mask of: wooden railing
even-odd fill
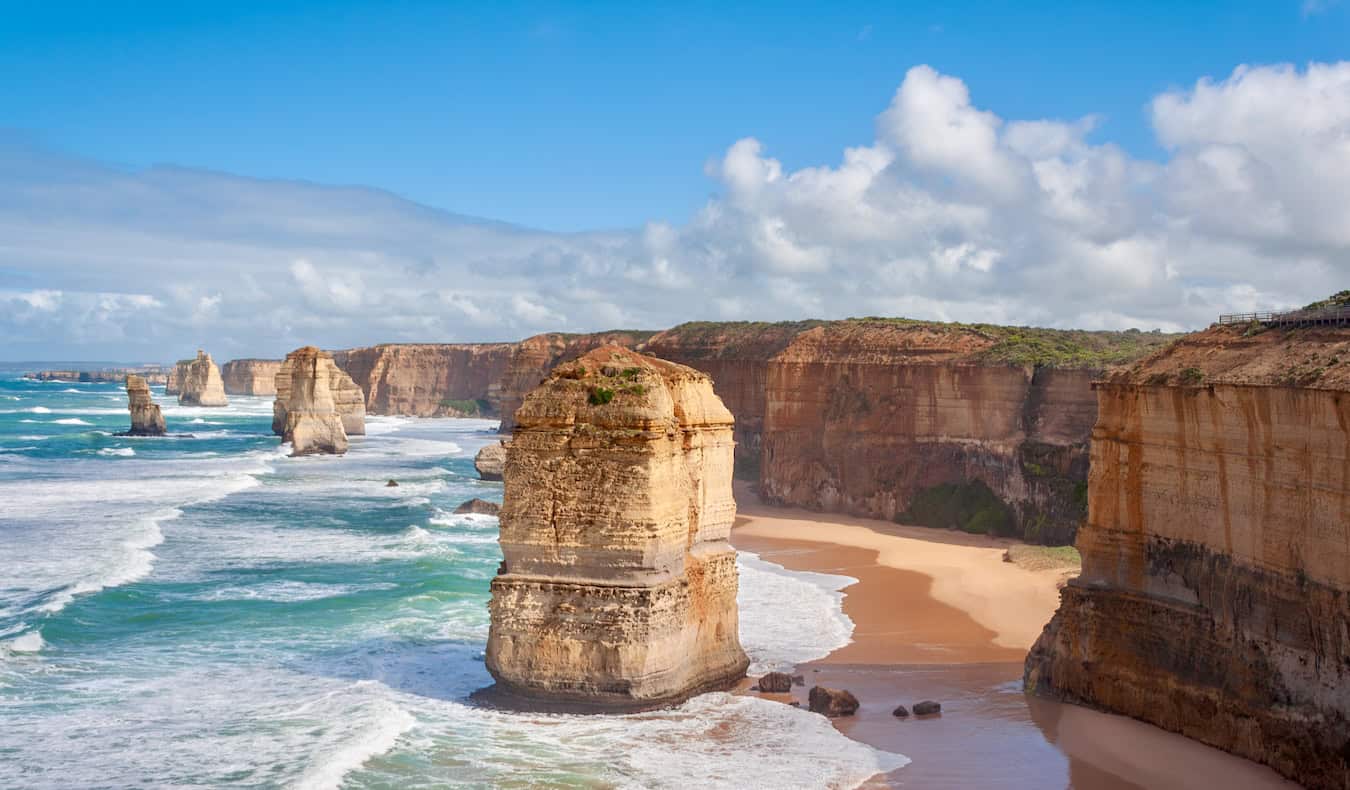
[[[1249,324],[1253,322],[1274,326],[1294,326],[1337,325],[1350,323],[1350,305],[1337,306],[1317,309],[1280,312],[1261,312],[1219,315],[1219,325]]]

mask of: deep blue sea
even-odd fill
[[[271,398],[233,397],[228,408],[182,408],[155,387],[171,437],[117,438],[130,422],[121,385],[28,381],[0,368],[0,788],[242,787],[353,788],[481,787],[849,787],[905,761],[841,737],[823,717],[757,698],[710,693],[671,710],[625,716],[573,716],[506,713],[473,707],[467,695],[491,681],[483,665],[489,583],[499,561],[496,518],[450,512],[469,496],[501,501],[501,484],[478,481],[471,460],[478,448],[496,438],[494,421],[372,417],[346,456],[290,459],[270,432]],[[848,641],[852,625],[839,609],[845,577],[791,573],[751,555],[741,555],[742,639],[759,672],[815,658]]]

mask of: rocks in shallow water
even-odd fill
[[[462,503],[454,510],[454,514],[471,514],[490,515],[495,516],[499,514],[500,508],[498,504],[477,498],[473,498]]]
[[[503,477],[507,452],[505,442],[485,446],[479,450],[475,457],[474,464],[481,479],[491,481],[501,481]]]
[[[892,715],[899,718],[907,718],[910,714],[909,710],[903,705],[899,705],[893,710]]]
[[[809,709],[813,712],[820,713],[830,717],[849,716],[854,714],[859,708],[859,702],[853,694],[846,690],[833,689],[821,686],[815,686],[810,690],[808,698]]]
[[[329,367],[332,363],[331,357],[314,347],[304,347],[288,354],[281,370],[289,374],[285,382],[286,396],[282,440],[292,444],[292,456],[315,454],[344,454],[349,446],[342,419],[337,412],[330,385]],[[281,400],[282,382],[279,373],[278,388],[278,404]]]
[[[768,693],[786,693],[790,691],[793,684],[793,678],[786,673],[778,672],[770,672],[760,678],[757,685],[757,690]]]
[[[913,712],[916,716],[923,716],[936,714],[941,712],[941,704],[935,701],[928,700],[916,703],[912,706]]]
[[[391,478],[386,484],[385,487],[398,487],[399,483]]]
[[[160,407],[153,402],[148,383],[143,377],[136,375],[127,375],[125,381],[126,390],[128,395],[131,426],[125,435],[134,436],[160,436],[165,434],[165,423]]]
[[[223,407],[228,405],[221,375],[210,354],[199,349],[195,359],[177,362],[176,374],[179,405],[211,407]]]
[[[593,351],[539,385],[515,413],[516,425],[505,466],[500,538],[506,571],[492,580],[487,665],[500,690],[525,697],[611,708],[643,708],[678,702],[701,692],[731,687],[743,678],[749,662],[739,643],[736,556],[728,540],[736,509],[731,490],[733,417],[713,391],[711,379],[695,370],[608,345]],[[618,369],[614,377],[601,373],[606,366]]]

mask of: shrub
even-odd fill
[[[621,370],[620,377],[626,380],[631,381],[635,380],[641,373],[641,369],[636,367],[632,367]]]
[[[1012,534],[1014,526],[1012,510],[982,481],[975,481],[943,484],[920,491],[911,501],[909,509],[897,517],[900,522],[933,527],[958,529],[969,532],[996,535]]]
[[[442,399],[438,404],[443,408],[450,409],[467,416],[473,416],[486,414],[490,407],[487,401],[480,399],[476,400],[464,399]]]
[[[613,390],[605,387],[596,386],[589,391],[588,401],[591,405],[596,406],[604,405],[611,402],[615,394]]]
[[[1196,385],[1201,383],[1204,379],[1204,373],[1196,367],[1189,367],[1182,370],[1179,375],[1180,382],[1186,385]]]

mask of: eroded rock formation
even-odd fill
[[[178,395],[179,405],[211,407],[223,407],[228,405],[220,372],[211,355],[199,349],[196,356],[193,360],[184,360],[177,363],[175,376]]]
[[[224,391],[228,394],[263,396],[276,395],[275,379],[282,363],[281,360],[249,359],[234,359],[224,364],[221,369]]]
[[[134,436],[160,436],[165,434],[166,426],[160,407],[153,402],[149,385],[145,378],[138,375],[128,374],[125,378],[125,385],[128,396],[131,425],[125,435]]]
[[[297,361],[313,362],[326,379],[326,389],[334,404],[334,408],[342,424],[345,436],[365,435],[365,399],[362,391],[344,371],[337,367],[332,355],[311,346],[307,346],[292,352],[280,363],[274,378],[276,397],[274,401],[273,432],[279,435],[285,435],[289,405],[294,397],[292,390],[293,383],[296,379],[293,368]]]
[[[282,441],[292,443],[292,456],[316,454],[343,454],[348,450],[349,442],[331,383],[335,373],[342,375],[334,366],[330,354],[308,345],[288,354],[277,376],[278,404],[282,421]],[[286,398],[283,403],[281,392],[284,388]]]
[[[1083,573],[1063,589],[1061,607],[1026,660],[1028,690],[1129,715],[1264,763],[1311,788],[1350,788],[1350,328],[1252,332],[1218,327],[1192,336],[1096,386],[1100,414],[1092,435],[1088,522],[1078,534]]]
[[[521,404],[507,462],[500,534],[504,563],[493,583],[486,665],[503,690],[524,696],[600,706],[643,707],[677,701],[705,690],[730,686],[742,677],[749,663],[738,642],[736,556],[727,541],[735,510],[731,489],[733,419],[703,373],[612,345],[599,348],[556,370]]]
[[[498,443],[484,446],[475,454],[474,465],[482,480],[493,481],[499,481],[503,479],[507,453],[506,440]]]
[[[365,393],[364,407],[369,413],[426,417],[439,416],[476,416],[485,409],[485,398],[490,386],[503,377],[516,343],[481,343],[477,344],[388,344],[333,352],[334,361]]]

